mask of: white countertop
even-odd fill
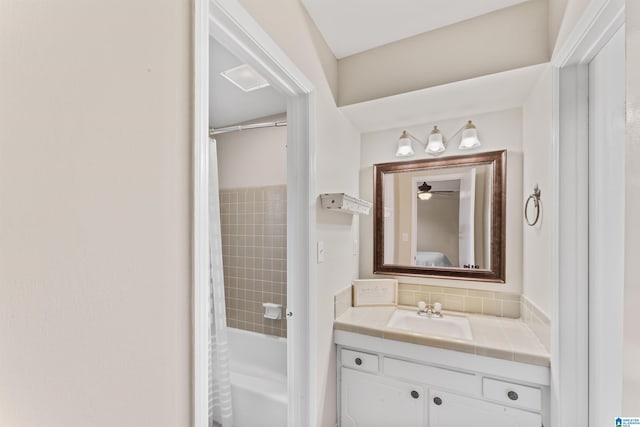
[[[473,339],[467,340],[408,331],[401,329],[390,328],[386,326],[391,316],[396,309],[416,311],[414,307],[351,307],[334,321],[334,329],[348,331],[376,337],[446,349],[519,362],[548,367],[550,363],[550,354],[530,328],[523,322],[518,319],[514,319],[475,314],[460,313],[443,311],[444,315],[451,314],[468,317],[471,328]]]

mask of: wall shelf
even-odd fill
[[[324,193],[320,195],[322,208],[331,210],[336,212],[340,212],[350,214],[368,215],[373,204],[355,197],[342,193]]]

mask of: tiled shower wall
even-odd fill
[[[221,225],[227,322],[229,326],[251,331],[286,337],[286,320],[284,320],[284,309],[286,300],[286,186],[276,186],[220,190]],[[264,318],[263,302],[282,304],[283,319],[273,320]]]

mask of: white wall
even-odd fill
[[[332,77],[325,75],[325,69],[335,69],[323,40],[318,40],[319,35],[299,0],[240,0],[242,4],[271,37],[314,84],[316,88],[315,108],[316,132],[315,172],[316,193],[333,192],[346,192],[357,196],[358,189],[359,133],[336,107],[330,84]],[[313,416],[322,427],[334,427],[336,422],[336,374],[335,347],[333,343],[333,294],[347,286],[357,277],[357,258],[353,253],[351,242],[358,238],[358,220],[353,216],[321,210],[316,202],[317,224],[317,239],[324,241],[326,260],[323,264],[312,264],[311,268],[316,270],[317,288],[310,290],[310,304],[312,352],[311,357],[311,376],[314,395],[310,396],[314,412]]]
[[[550,317],[552,310],[552,260],[554,212],[553,163],[552,128],[552,81],[551,66],[547,66],[532,90],[530,96],[523,107],[523,148],[524,156],[523,179],[523,205],[537,183],[541,191],[542,215],[537,225],[533,227],[524,224],[523,235],[523,295]]]
[[[219,188],[224,189],[258,187],[277,185],[286,185],[287,173],[286,162],[287,158],[286,147],[287,139],[286,126],[277,127],[261,128],[225,133],[216,136],[217,145]],[[259,123],[286,120],[285,115],[264,118],[254,121]]]
[[[397,278],[404,283],[427,284],[440,286],[463,287],[485,290],[519,293],[522,291],[522,123],[522,109],[516,108],[498,112],[491,112],[470,117],[462,117],[431,123],[427,122],[405,129],[425,141],[434,124],[438,125],[445,137],[452,135],[470,118],[476,124],[482,144],[481,148],[472,152],[484,152],[507,149],[507,163],[506,280],[504,284],[443,279],[402,276]],[[361,138],[360,171],[360,196],[366,200],[373,201],[373,165],[378,163],[407,160],[395,157],[398,139],[403,129],[397,128],[378,132],[363,134]],[[374,277],[373,272],[373,215],[360,218],[360,276],[364,278]],[[442,157],[470,153],[457,150],[458,135]],[[430,158],[417,143],[413,146],[416,154],[409,159]]]
[[[191,1],[15,1],[0,0],[0,426],[94,427],[187,426],[191,423],[191,195]]]
[[[626,216],[625,267],[623,361],[623,394],[622,411],[624,416],[638,416],[638,402],[640,402],[640,370],[637,365],[640,358],[640,328],[638,328],[638,302],[640,302],[640,273],[637,267],[638,259],[640,259],[640,224],[637,214],[640,210],[640,168],[640,101],[640,35],[640,3],[636,0],[626,0],[626,97],[627,109],[626,162]]]

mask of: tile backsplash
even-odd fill
[[[227,322],[229,326],[256,332],[285,337],[287,333],[284,312],[286,304],[286,258],[286,185],[264,187],[220,190],[220,201],[222,242]],[[274,303],[282,305],[283,319],[275,320],[265,318],[262,303]]]
[[[398,283],[398,304],[406,306],[417,306],[418,301],[424,301],[428,304],[441,303],[444,310],[448,310],[511,318],[520,318],[522,313],[521,304],[521,295],[517,294],[461,288],[440,287],[436,286]],[[352,289],[349,287],[335,294],[334,299],[335,318],[343,314],[352,304]]]
[[[457,311],[512,318],[519,318],[521,314],[521,303],[519,294],[459,288],[442,287],[426,285],[404,284],[400,283],[398,290],[398,301],[400,305],[417,306],[418,301],[425,301],[428,305],[439,301],[445,310]]]
[[[352,306],[352,286],[350,286],[340,291],[334,295],[334,319],[340,316]]]
[[[522,299],[522,319],[536,335],[547,350],[550,350],[550,320],[548,316],[527,298],[523,294]]]

